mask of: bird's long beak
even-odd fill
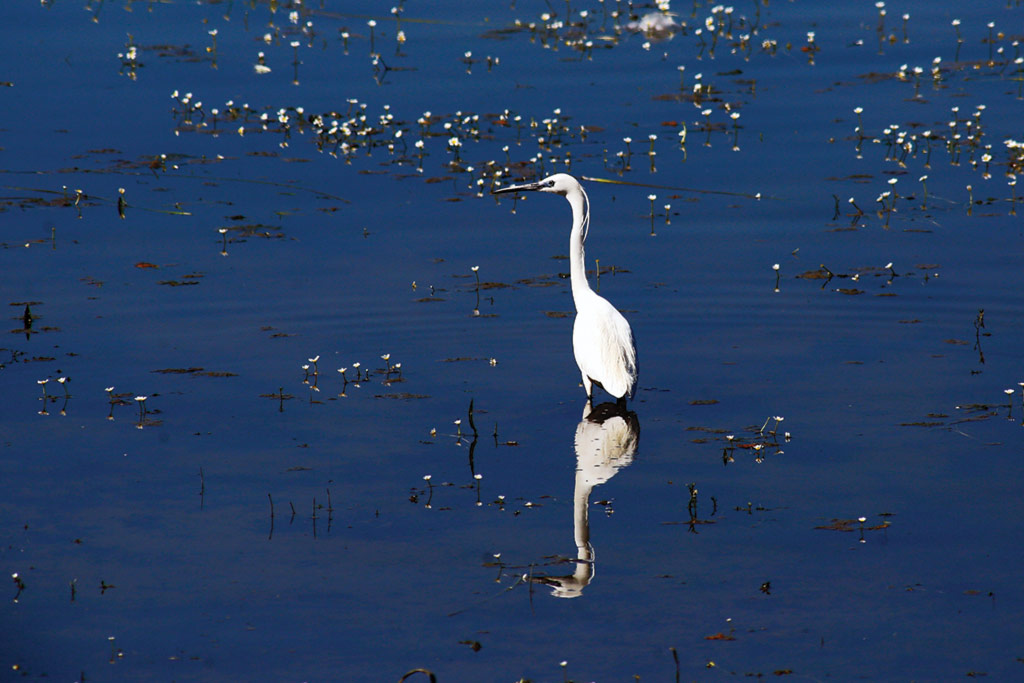
[[[540,181],[536,182],[528,183],[517,185],[512,185],[492,191],[492,194],[498,194],[515,192],[532,191],[538,190],[540,186]]]

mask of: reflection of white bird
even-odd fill
[[[635,347],[630,326],[624,317],[605,299],[591,290],[585,273],[584,244],[589,226],[589,201],[580,183],[571,175],[558,173],[536,182],[512,186],[496,190],[494,194],[521,191],[537,191],[554,193],[564,196],[572,206],[573,220],[570,236],[570,276],[572,293],[577,312],[573,330],[573,350],[588,398],[592,397],[592,384],[597,384],[622,402],[635,391],[638,368]]]
[[[576,571],[570,576],[545,576],[534,579],[552,587],[552,594],[557,597],[572,598],[580,596],[584,588],[592,581],[595,571],[594,551],[590,541],[589,498],[593,488],[608,481],[621,469],[631,464],[639,443],[639,421],[635,412],[625,410],[620,404],[604,403],[591,410],[591,403],[587,402],[582,419],[577,427],[575,438],[577,465],[574,492],[574,535],[577,548]]]
[[[577,473],[582,475],[590,488],[608,481],[621,469],[631,464],[639,443],[639,422],[635,412],[627,411],[613,403],[603,403],[592,409],[589,401],[584,408],[583,417],[577,427],[574,444],[577,457]]]

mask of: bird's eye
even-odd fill
[[[544,184],[547,187],[553,187],[555,183],[553,180],[550,180]]]

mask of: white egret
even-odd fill
[[[555,193],[565,197],[572,207],[573,220],[570,236],[570,277],[572,293],[577,313],[573,329],[573,351],[589,401],[592,397],[594,383],[621,401],[633,396],[638,372],[636,350],[629,324],[619,311],[590,288],[585,272],[584,243],[589,227],[589,201],[580,183],[571,175],[558,173],[536,182],[511,186],[495,190],[494,194],[510,192],[535,191]]]

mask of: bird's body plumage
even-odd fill
[[[591,382],[596,382],[610,394],[618,399],[633,394],[637,376],[636,352],[630,326],[624,317],[607,300],[589,290],[582,301],[576,297],[577,314],[573,328],[573,344],[574,354],[588,397],[592,396]]]
[[[635,389],[638,371],[636,350],[629,324],[619,311],[609,302],[591,289],[586,277],[585,267],[584,244],[589,226],[589,200],[579,181],[567,174],[556,174],[535,183],[499,189],[496,193],[529,190],[555,193],[564,196],[572,207],[573,221],[570,237],[570,278],[573,298],[577,312],[573,328],[573,344],[574,354],[588,398],[592,398],[593,384],[597,384],[620,401],[632,396]]]

